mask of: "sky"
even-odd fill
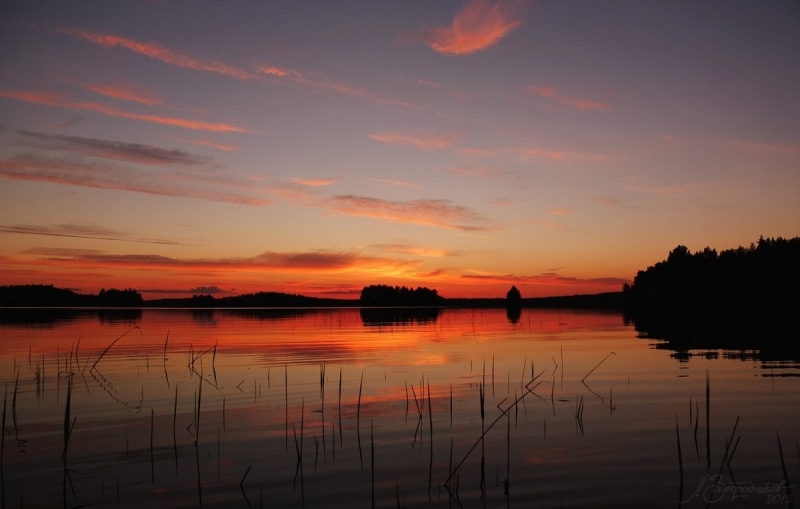
[[[49,284],[86,293],[109,287],[138,289],[146,299],[275,291],[336,298],[355,298],[367,284],[426,286],[447,297],[498,297],[514,285],[527,297],[615,291],[676,247],[729,249],[767,237],[800,235],[800,6],[797,1],[523,1],[505,0],[232,2],[123,0],[112,2],[4,1],[0,7],[0,284]]]

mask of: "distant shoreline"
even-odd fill
[[[3,305],[0,309],[25,309],[29,310],[42,309],[105,310],[122,309],[293,309],[340,309],[344,308],[359,309],[412,309],[416,308],[461,309],[503,309],[508,308],[506,298],[458,298],[446,299],[441,305],[388,305],[384,306],[364,305],[357,299],[348,300],[342,299],[318,299],[311,297],[301,297],[309,302],[280,305],[257,305],[245,306],[226,303],[220,299],[200,299],[194,298],[145,300],[140,305],[128,306],[84,305],[84,306],[67,303],[60,304],[56,303],[44,305],[17,304]],[[565,296],[526,298],[521,299],[519,308],[551,308],[623,311],[623,292],[607,292],[598,294],[582,294]]]

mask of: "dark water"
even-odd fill
[[[669,351],[658,340],[641,338],[619,315],[560,311],[524,311],[514,324],[504,310],[385,312],[346,309],[313,311],[199,310],[82,312],[4,311],[0,317],[0,376],[6,392],[2,498],[5,507],[197,507],[372,507],[438,507],[678,507],[755,507],[787,503],[789,499],[778,441],[779,433],[789,483],[800,480],[800,367],[795,361],[761,360],[751,352],[717,350]],[[71,431],[65,456],[65,419]]]

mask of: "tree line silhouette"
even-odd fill
[[[107,290],[102,288],[98,294],[80,294],[68,289],[57,288],[52,285],[14,285],[10,286],[0,286],[0,307],[16,306],[21,307],[140,307],[145,303],[140,293],[131,288],[121,290],[112,288]]]

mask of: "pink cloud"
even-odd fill
[[[62,160],[45,159],[32,156],[23,156],[0,161],[0,177],[21,180],[53,183],[101,189],[123,190],[162,196],[194,198],[199,199],[246,205],[264,205],[269,202],[263,199],[234,192],[229,192],[219,189],[219,182],[214,186],[183,186],[171,181],[182,176],[161,177],[143,173],[131,172],[129,168],[122,168],[111,165],[85,163]]]
[[[65,95],[41,91],[24,91],[4,90],[0,89],[0,97],[18,100],[33,103],[53,106],[70,109],[94,111],[105,115],[179,127],[187,129],[220,132],[254,133],[251,130],[233,125],[220,123],[212,123],[172,117],[125,112],[100,103],[80,102],[70,101]]]
[[[291,178],[290,181],[295,184],[306,186],[314,187],[318,187],[329,186],[336,183],[338,179],[311,179],[295,178]]]
[[[164,101],[148,90],[144,87],[118,82],[114,83],[98,84],[86,83],[79,81],[66,78],[59,78],[60,81],[71,84],[92,92],[111,98],[142,104],[149,106],[164,105]]]
[[[520,22],[515,19],[516,9],[516,2],[481,0],[472,0],[454,17],[452,25],[448,27],[437,27],[415,36],[421,39],[433,49],[440,53],[452,55],[467,55],[494,46],[504,37],[520,26]]]
[[[373,249],[382,252],[397,254],[431,257],[449,257],[460,256],[460,253],[456,251],[434,248],[421,246],[416,246],[404,244],[376,244],[369,246]]]
[[[329,209],[348,215],[367,217],[399,223],[408,223],[443,228],[469,231],[486,229],[479,225],[480,218],[468,207],[453,205],[447,200],[414,200],[402,202],[350,195],[342,195],[331,198],[327,204]]]
[[[422,150],[442,149],[449,148],[465,137],[460,133],[451,133],[427,136],[415,136],[399,133],[384,132],[386,133],[377,133],[367,135],[374,140],[393,145],[402,146],[413,146]]]
[[[536,148],[523,150],[525,155],[537,157],[543,157],[552,161],[565,162],[573,162],[594,163],[614,160],[615,156],[604,154],[589,153],[570,151],[559,151]]]
[[[238,146],[231,144],[226,144],[220,143],[205,139],[188,139],[163,136],[164,139],[168,139],[199,146],[203,146],[213,148],[217,150],[224,151],[234,151],[238,150]]]
[[[589,200],[608,205],[615,206],[620,204],[621,200],[612,197],[604,196],[592,196],[588,198]]]
[[[501,178],[507,176],[507,172],[502,171],[495,168],[482,166],[480,167],[474,167],[469,166],[465,167],[459,167],[447,169],[447,173],[474,177],[489,178]]]
[[[369,180],[376,183],[381,184],[402,187],[419,188],[420,185],[402,181],[397,181],[375,178],[370,178]]]
[[[602,102],[568,96],[562,92],[550,87],[540,87],[532,86],[527,88],[528,92],[547,98],[559,103],[583,110],[608,110],[612,109],[611,105]]]
[[[33,262],[42,265],[56,265],[98,268],[125,268],[143,270],[165,270],[196,274],[200,272],[236,272],[247,271],[285,273],[342,273],[358,271],[397,272],[412,270],[419,265],[419,261],[367,256],[354,252],[336,252],[320,250],[301,252],[281,252],[267,251],[249,258],[179,259],[158,255],[126,254],[122,255],[102,254],[77,254],[67,257],[42,258]]]
[[[142,42],[119,36],[107,34],[102,34],[71,28],[57,29],[61,33],[104,46],[121,47],[135,53],[173,65],[186,68],[223,75],[239,79],[249,79],[254,76],[249,72],[235,68],[223,63],[209,60],[203,60],[191,57],[180,52],[149,42]]]

